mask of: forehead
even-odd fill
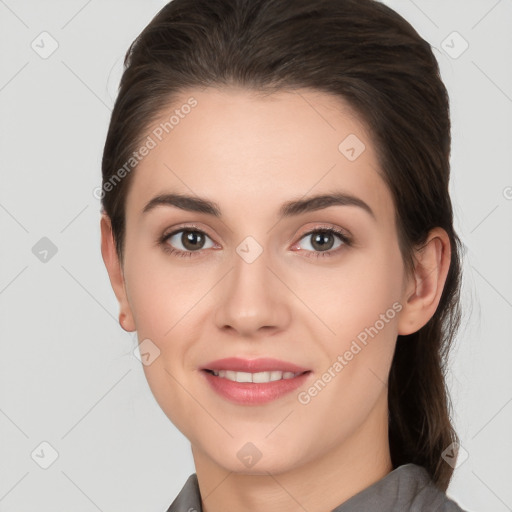
[[[266,95],[242,88],[190,89],[161,112],[159,117],[142,136],[150,148],[135,169],[127,199],[127,215],[140,215],[146,203],[157,194],[176,192],[208,198],[221,205],[223,211],[239,215],[241,210],[273,215],[281,203],[292,198],[334,190],[343,190],[362,198],[380,216],[392,216],[391,196],[379,173],[379,167],[373,142],[362,121],[344,100],[326,93],[305,89],[278,92]]]

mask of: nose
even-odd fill
[[[254,261],[246,259],[235,252],[233,256],[233,266],[222,282],[216,300],[215,323],[219,329],[231,332],[238,337],[252,338],[286,329],[289,324],[291,316],[287,298],[290,292],[268,260],[267,254],[264,250]]]

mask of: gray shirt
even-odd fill
[[[381,479],[359,492],[330,512],[394,512],[399,511],[422,512],[466,512],[461,508],[434,484],[425,468],[415,464],[409,463],[396,468]],[[202,512],[201,500],[196,473],[190,475],[184,486],[169,508],[166,512]]]

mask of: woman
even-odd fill
[[[449,101],[431,48],[404,19],[385,5],[369,0],[173,0],[161,10],[130,47],[106,141],[102,165],[102,253],[120,308],[120,325],[127,331],[137,331],[143,368],[153,394],[166,415],[190,441],[196,470],[167,512],[245,510],[369,511],[414,510],[461,511],[445,494],[453,471],[459,441],[450,420],[450,404],[443,367],[460,320],[459,300],[461,244],[453,228],[452,206],[448,191],[450,139]]]

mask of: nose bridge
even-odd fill
[[[271,274],[267,268],[270,263],[267,250],[253,237],[249,236],[244,239],[236,248],[233,257],[233,265],[232,280],[236,282],[235,287],[239,287],[247,286],[251,287],[255,285],[264,289],[269,279],[269,274]]]
[[[216,323],[221,328],[230,326],[241,334],[248,335],[256,332],[262,327],[282,328],[288,319],[288,314],[282,291],[278,289],[280,285],[279,281],[268,267],[272,266],[268,252],[255,238],[248,236],[236,247],[232,260],[232,269],[227,278],[216,312]]]

